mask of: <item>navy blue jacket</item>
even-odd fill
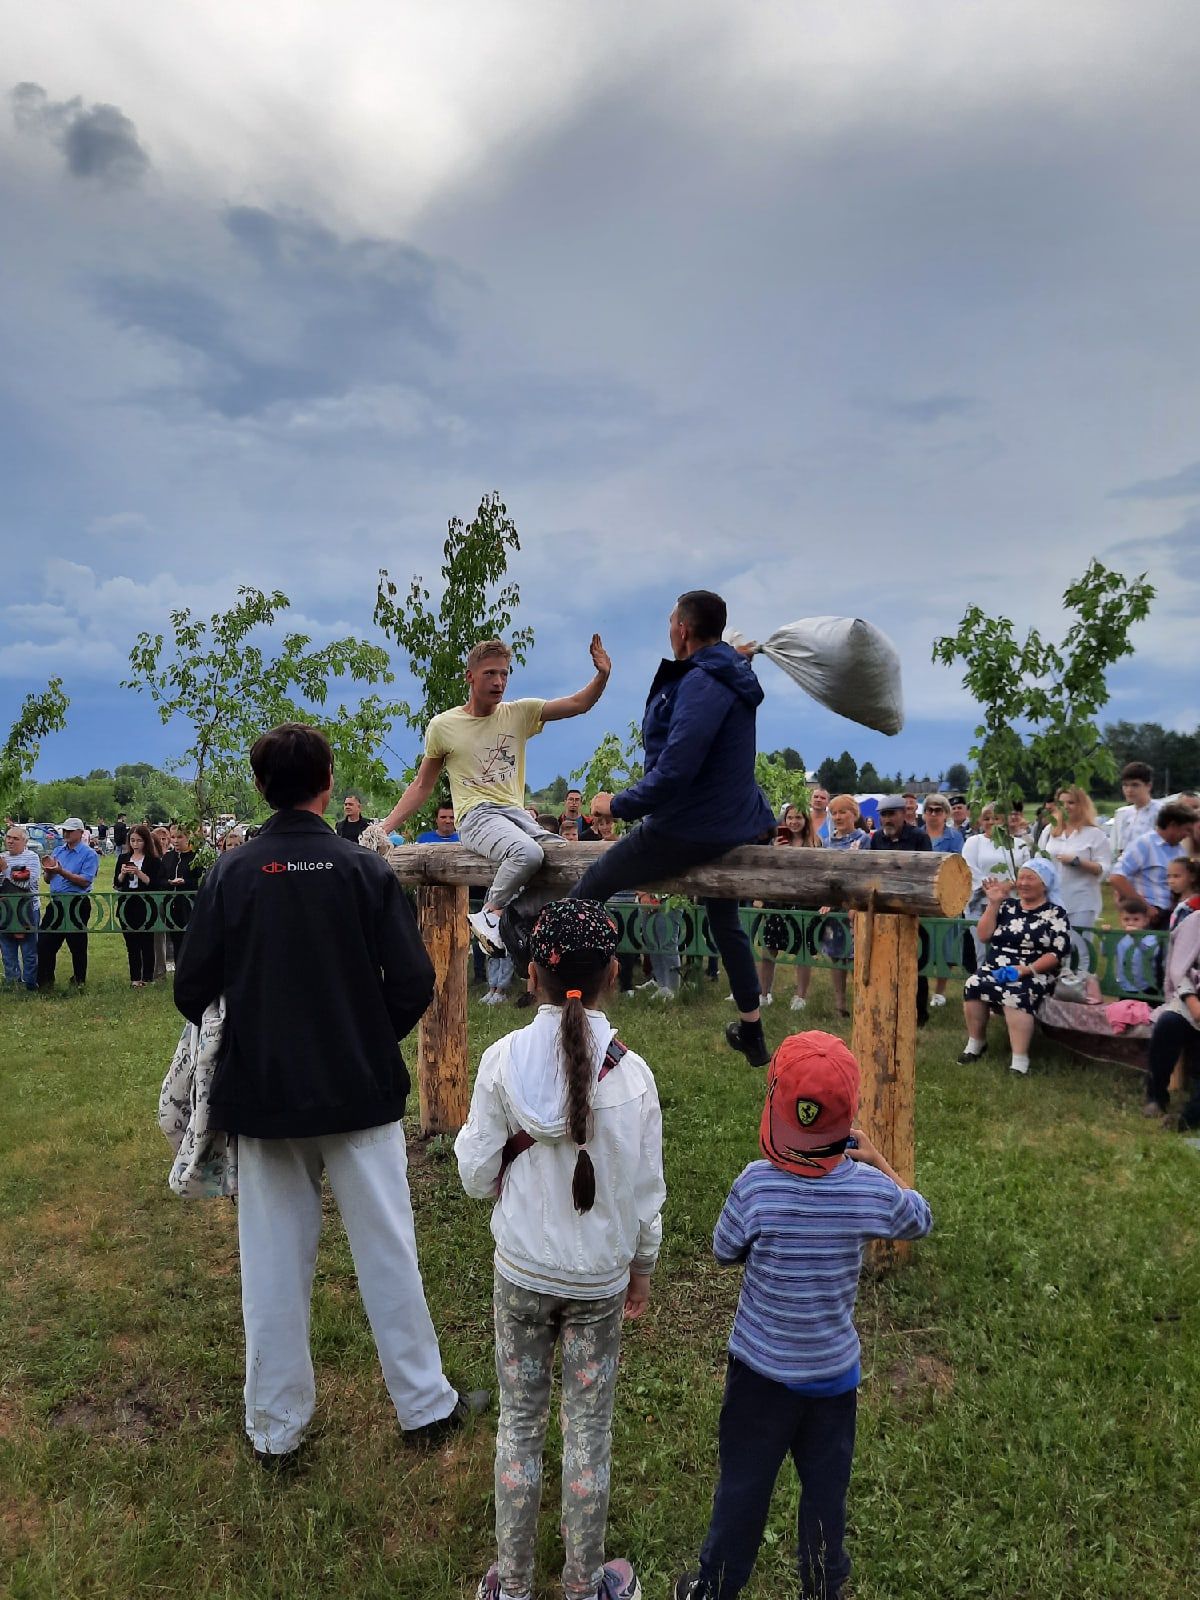
[[[703,648],[685,660],[663,659],[651,686],[642,723],[645,774],[635,785],[612,799],[612,814],[625,820],[648,816],[655,831],[667,829],[680,840],[735,846],[756,840],[774,828],[774,816],[753,774],[756,751],[755,715],[764,692],[748,660],[723,641]]]

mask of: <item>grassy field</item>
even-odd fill
[[[491,1556],[491,1423],[431,1457],[403,1447],[383,1389],[341,1226],[330,1211],[312,1312],[320,1407],[306,1470],[281,1482],[250,1463],[241,1433],[241,1339],[234,1207],[226,1202],[179,1202],[165,1188],[168,1148],[154,1123],[158,1088],[179,1027],[166,989],[128,990],[120,939],[96,936],[87,993],[0,999],[0,1591],[11,1597],[316,1595],[326,1600],[469,1595]],[[962,1031],[954,989],[919,1041],[918,1181],[934,1207],[936,1230],[901,1273],[863,1286],[864,1378],[851,1514],[856,1600],[954,1596],[1172,1599],[1195,1590],[1200,1531],[1200,1262],[1196,1226],[1200,1154],[1141,1119],[1137,1078],[1039,1050],[1028,1081],[1008,1074],[1000,1048],[970,1069],[954,1065]],[[711,1502],[724,1344],[738,1281],[711,1261],[711,1229],[730,1180],[754,1154],[763,1079],[723,1047],[724,985],[666,1008],[645,1000],[613,1002],[621,1033],[653,1063],[664,1105],[668,1191],[665,1246],[649,1314],[627,1331],[618,1401],[609,1552],[634,1559],[648,1597],[666,1597],[671,1577],[694,1557]],[[425,1279],[449,1370],[473,1385],[490,1379],[490,1252],[486,1208],[463,1198],[448,1147],[412,1148],[412,1177]],[[751,1595],[793,1594],[788,1553],[796,1490],[782,1478]],[[555,1593],[557,1466],[548,1468],[539,1593]],[[522,1020],[518,1012],[472,1007],[473,1050]],[[827,973],[817,974],[806,1024],[833,1028]],[[766,1017],[772,1042],[798,1020],[778,1005]]]

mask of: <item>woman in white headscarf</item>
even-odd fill
[[[1029,1069],[1029,1050],[1036,1012],[1055,987],[1070,946],[1071,927],[1067,915],[1053,897],[1058,881],[1058,869],[1049,858],[1039,855],[1022,864],[1016,876],[1015,895],[1009,882],[989,878],[985,883],[986,906],[976,932],[986,946],[986,961],[963,985],[963,1007],[969,1039],[958,1061],[965,1063],[985,1054],[988,1018],[994,1010],[1003,1013],[1012,1049],[1011,1069],[1024,1075]]]

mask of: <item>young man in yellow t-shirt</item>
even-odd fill
[[[435,716],[427,727],[424,758],[415,778],[382,825],[390,833],[424,805],[446,768],[461,842],[497,863],[497,872],[482,910],[468,920],[484,944],[500,948],[499,913],[516,898],[543,861],[542,839],[554,837],[524,810],[525,744],[549,722],[571,718],[590,710],[602,695],[611,671],[611,662],[598,634],[593,635],[589,649],[596,672],[590,683],[571,696],[547,701],[531,698],[505,702],[512,652],[501,640],[485,640],[475,645],[468,655],[465,672],[468,688],[466,704]]]

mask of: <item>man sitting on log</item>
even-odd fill
[[[433,792],[444,766],[448,772],[460,843],[497,864],[497,872],[482,909],[469,917],[470,925],[486,949],[502,953],[498,916],[540,868],[544,857],[541,840],[555,837],[525,810],[525,745],[548,722],[570,718],[590,710],[603,694],[612,666],[598,633],[593,635],[589,649],[596,672],[590,683],[571,696],[548,701],[532,698],[505,701],[512,651],[498,639],[481,641],[470,650],[464,670],[469,693],[465,704],[433,717],[426,731],[425,756],[415,777],[382,825],[390,833],[422,807]]]
[[[754,777],[756,709],[764,693],[748,660],[721,639],[728,618],[724,600],[712,592],[699,590],[681,594],[668,620],[672,656],[662,661],[649,691],[642,727],[646,773],[635,785],[618,795],[598,794],[591,804],[592,815],[642,820],[639,827],[618,840],[584,874],[571,894],[603,903],[618,890],[645,886],[774,833],[774,816]],[[734,899],[705,899],[710,931],[726,966],[740,1020],[726,1028],[728,1042],[758,1067],[770,1060],[762,1029],[757,966]]]

